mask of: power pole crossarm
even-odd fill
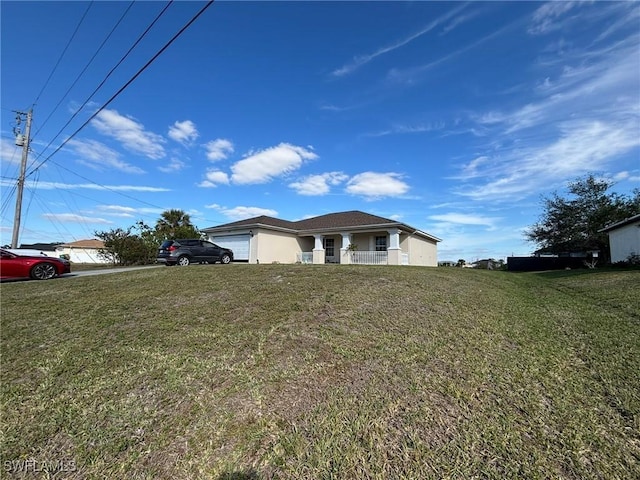
[[[26,168],[30,142],[30,135],[32,116],[32,108],[26,114],[27,117],[25,130],[25,134],[22,138],[22,148],[23,146],[19,178],[18,176],[16,205],[14,219],[13,231],[11,247],[14,248],[18,248],[18,244],[20,225],[21,220],[22,200],[25,181]],[[24,113],[18,111],[18,115],[24,115]]]

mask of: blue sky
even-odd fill
[[[541,198],[590,172],[617,182],[613,190],[626,195],[640,185],[640,6],[639,2],[215,2],[84,128],[70,137],[150,60],[206,3],[174,2],[118,67],[113,69],[168,3],[164,2],[1,2],[1,179],[2,193],[1,244],[10,243],[21,150],[14,145],[15,110],[34,112],[20,242],[70,241],[93,237],[93,231],[130,226],[140,219],[152,225],[164,209],[177,208],[189,212],[200,229],[262,214],[293,220],[339,211],[359,210],[398,220],[440,237],[439,261],[530,254],[536,247],[524,240],[523,233],[541,214]]]

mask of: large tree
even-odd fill
[[[555,192],[549,197],[543,199],[543,212],[538,222],[524,234],[528,240],[537,244],[540,251],[556,254],[597,250],[607,258],[609,252],[608,235],[598,231],[606,226],[634,215],[640,212],[640,189],[635,189],[632,197],[608,191],[614,185],[611,181],[598,179],[592,175],[574,181],[568,185],[568,197],[564,197]]]
[[[132,233],[133,226],[126,229],[118,228],[106,231],[101,231],[95,232],[95,235],[104,242],[104,248],[100,250],[100,255],[114,264],[123,265],[149,264],[154,262],[157,250],[157,245],[151,245],[140,235]]]

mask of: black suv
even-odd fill
[[[177,265],[182,266],[186,266],[193,262],[200,263],[204,262],[213,263],[219,261],[225,265],[233,261],[233,251],[204,240],[196,239],[177,239],[175,240],[165,240],[161,245],[156,259],[158,263],[163,263],[167,266]]]

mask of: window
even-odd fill
[[[376,236],[375,239],[375,251],[387,251],[387,237],[385,236]]]
[[[335,253],[335,239],[331,238],[325,238],[324,240],[325,256],[329,257],[333,257]]]

